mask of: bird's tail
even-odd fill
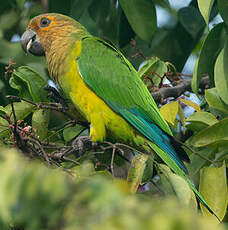
[[[219,219],[212,209],[207,203],[201,194],[197,190],[192,182],[185,173],[173,159],[166,153],[156,145],[154,143],[150,142],[148,142],[148,144],[152,150],[156,152],[156,153],[174,172],[175,173],[180,176],[187,182],[189,186],[195,194],[197,199],[202,203],[202,205],[206,207],[210,213],[211,213],[220,221]]]

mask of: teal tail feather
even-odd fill
[[[203,206],[207,208],[210,213],[212,213],[220,222],[220,220],[217,215],[216,215],[212,209],[207,203],[202,196],[195,187],[191,180],[189,179],[185,173],[182,168],[179,167],[175,160],[174,160],[166,153],[156,145],[154,143],[150,142],[148,142],[148,144],[151,148],[152,150],[156,152],[156,153],[175,173],[185,179],[189,186],[195,194],[197,199],[201,202]]]

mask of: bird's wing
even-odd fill
[[[172,135],[170,128],[161,115],[153,99],[148,90],[138,75],[134,68],[116,48],[104,41],[93,37],[89,37],[82,40],[82,50],[80,55],[77,59],[79,70],[84,82],[101,98],[117,113],[123,117],[143,135],[164,151],[184,172],[187,172],[186,168],[170,143],[168,135]]]

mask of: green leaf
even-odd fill
[[[228,118],[226,118],[205,129],[199,132],[191,138],[191,139],[190,143],[195,147],[202,147],[207,146],[213,144],[221,143],[226,142],[228,141]]]
[[[227,0],[218,0],[217,3],[218,9],[221,16],[226,24],[227,26],[228,24],[228,14],[227,16],[228,8],[228,4]]]
[[[153,174],[153,167],[154,159],[154,155],[152,155],[148,156],[148,159],[147,159],[145,168],[143,174],[142,182],[140,183],[146,183],[151,181]]]
[[[180,98],[180,102],[184,103],[184,104],[193,108],[197,111],[195,112],[199,112],[200,110],[200,106],[196,103],[186,99]]]
[[[178,106],[178,114],[180,118],[180,121],[184,129],[185,132],[186,120],[185,115],[182,108],[180,104]]]
[[[227,67],[228,55],[228,41],[226,41],[225,46],[220,53],[216,61],[215,68],[215,83],[216,89],[219,95],[224,102],[228,105],[228,71]]]
[[[34,111],[34,105],[31,104],[23,101],[21,102],[14,102],[13,104],[15,112],[16,118],[18,120],[22,120],[26,118],[30,113]],[[10,117],[10,119],[14,121],[14,118],[13,117],[11,104],[8,104],[5,108],[5,109],[7,112],[7,113]]]
[[[143,175],[146,164],[147,158],[148,160],[148,155],[144,154],[139,154],[135,156],[132,161],[128,172],[127,181],[130,187],[131,194],[132,193],[136,193],[139,186],[142,180]]]
[[[176,68],[173,64],[169,62],[165,62],[166,66],[167,64],[168,71],[170,71],[174,73],[174,75],[177,71]]]
[[[9,81],[11,87],[18,90],[19,92],[19,96],[28,99],[32,100],[35,102],[47,101],[47,93],[48,92],[43,89],[46,84],[47,86],[47,81],[40,75],[35,71],[29,67],[25,66],[21,66],[15,71],[10,79],[10,83]]]
[[[46,110],[40,109],[34,112],[32,118],[32,127],[37,130],[36,131],[37,134],[40,139],[40,140],[44,140],[47,136],[48,132],[48,127],[50,116],[50,110]]]
[[[0,137],[3,138],[8,136],[9,132],[9,123],[5,119],[1,117],[0,118]],[[6,109],[4,107],[0,106],[0,116],[1,114],[4,118],[5,116],[7,113]],[[0,144],[1,146],[1,142]]]
[[[154,4],[157,5],[158,5],[166,9],[170,9],[170,4],[169,0],[153,0]]]
[[[92,19],[99,25],[103,22],[104,25],[104,20],[105,22],[108,15],[110,7],[110,2],[105,0],[100,0],[98,5],[96,0],[93,0],[92,3],[88,9],[88,11]]]
[[[179,108],[179,103],[176,101],[163,105],[160,109],[160,112],[163,118],[172,125],[174,126],[175,124],[176,118]]]
[[[204,18],[204,19],[207,25],[209,22],[210,14],[214,1],[215,0],[198,0],[198,6],[201,13]]]
[[[23,10],[25,6],[24,5],[26,1],[27,0],[16,0],[17,6],[22,10]]]
[[[149,43],[151,42],[155,31],[157,27],[156,14],[155,6],[154,5],[152,1],[148,0],[130,0],[132,1],[126,0],[119,0],[120,4],[131,26],[137,35],[142,39]]]
[[[34,111],[34,107],[33,105],[26,102],[14,102],[13,104],[15,112],[16,118],[18,120],[22,120],[26,118],[30,113]],[[10,131],[9,128],[9,124],[6,120],[1,117],[0,118],[0,137],[5,138],[9,138]],[[3,116],[7,115],[11,120],[12,121],[14,121],[14,117],[13,117],[11,104],[10,104],[5,107],[1,107],[0,105],[0,114],[4,115]]]
[[[75,125],[77,126],[66,127],[63,131],[63,135],[64,139],[66,142],[70,141],[77,136],[84,130],[85,130],[85,127],[80,125]]]
[[[178,12],[179,21],[185,29],[191,36],[191,37],[195,39],[197,37],[201,30],[203,28],[199,27],[199,24],[204,26],[205,23],[202,16],[199,12],[195,7],[189,6],[190,7],[185,7],[180,9]]]
[[[6,108],[5,108],[2,106],[0,106],[0,113],[1,115],[5,115],[7,112]]]
[[[150,76],[153,70],[154,70],[152,66],[159,60],[157,57],[153,57],[155,58],[151,58],[145,62],[145,64],[138,70],[139,76],[143,79],[144,76]]]
[[[59,13],[67,15],[69,15],[69,14],[71,7],[72,0],[63,0],[65,1],[59,0],[49,0],[48,3],[48,12],[52,12]],[[80,7],[80,6],[81,5],[77,6]]]
[[[1,14],[0,20],[1,18],[0,23],[0,30],[8,30],[14,26],[15,26],[15,25],[18,21],[19,19],[20,21],[20,15],[15,10],[11,10],[6,13],[2,15]]]
[[[197,154],[196,153],[192,153],[190,156],[190,159],[191,163],[186,165],[189,172],[190,177],[191,177],[198,173],[201,168],[206,165],[208,165],[211,163],[206,159],[210,159],[213,160],[216,152],[217,150],[217,146],[214,147],[210,146],[209,147],[205,147],[200,150],[196,150]]]
[[[221,220],[223,219],[226,213],[228,197],[227,186],[225,161],[224,163],[221,167],[215,168],[217,167],[206,167],[201,170],[200,175],[200,181],[199,190],[200,192],[213,210],[219,218]],[[202,212],[204,216],[210,216],[214,218],[215,218],[210,212],[201,205]]]
[[[115,6],[113,1],[101,0],[99,0],[99,4],[97,4],[97,0],[93,0],[91,4],[88,9],[89,14],[96,24],[99,31],[99,36],[105,38],[109,40],[115,44],[119,44],[119,32],[120,18],[122,11],[120,8]]]
[[[119,27],[119,47],[122,48],[130,43],[130,40],[135,37],[135,33],[131,27],[126,17],[126,16],[122,10],[121,9],[121,13]]]
[[[220,23],[215,26],[209,33],[206,38],[203,44],[198,60],[195,65],[192,82],[192,87],[193,91],[197,94],[201,78],[205,75],[208,75],[210,79],[210,82],[213,87],[214,83],[214,67],[217,57],[221,50],[224,46],[225,38],[224,23]]]
[[[144,80],[145,77],[150,77],[152,80],[154,85],[158,86],[159,85],[161,81],[161,77],[163,77],[166,72],[167,74],[168,68],[168,67],[166,63],[162,61],[158,58],[157,57],[153,57],[153,58],[147,60],[144,65],[140,68],[138,72],[140,76],[144,81],[147,86],[149,86],[151,85],[151,81],[148,79],[146,79]]]
[[[38,162],[25,160],[20,153],[12,149],[1,149],[0,154],[0,173],[1,177],[0,208],[0,225],[3,220],[9,226],[19,226],[26,225],[26,228],[31,230],[40,229],[57,229],[60,223],[59,221],[63,213],[58,211],[60,204],[65,202],[65,198],[70,194],[70,189],[66,174],[58,170],[49,169],[45,166]],[[49,219],[48,227],[43,223],[42,218],[43,220],[51,213],[52,215],[52,220]],[[10,228],[2,228],[6,230]]]
[[[61,167],[58,169],[49,168],[41,162],[26,159],[21,153],[14,150],[0,149],[0,179],[1,183],[0,198],[0,230],[16,229],[33,230],[48,230],[65,229],[69,230],[82,229],[106,230],[145,229],[150,229],[159,230],[163,229],[187,230],[192,229],[209,230],[224,230],[223,226],[209,221],[179,202],[174,197],[148,196],[144,194],[132,195],[129,192],[127,183],[123,180],[111,178],[107,175],[103,176],[99,173],[95,173],[93,164],[89,163],[75,167],[71,170]]]
[[[163,164],[158,164],[159,170],[161,170],[161,171],[168,180],[172,187],[172,188],[180,201],[184,204],[189,205],[187,206],[192,205],[190,206],[194,207],[195,211],[197,210],[197,204],[196,199],[194,194],[190,188],[187,182],[181,177],[176,174],[173,173],[168,166],[167,166]]]
[[[81,1],[79,0],[74,0],[74,1],[71,7],[70,16],[77,20],[81,17],[84,11],[88,8],[92,1],[92,0]]]
[[[1,2],[0,11],[0,15],[5,11],[10,11],[8,10],[14,7],[12,3],[12,0],[8,0],[10,1],[3,1]]]
[[[214,115],[208,112],[203,111],[199,111],[201,112],[194,113],[190,116],[187,119],[188,122],[200,122],[206,124],[208,126],[212,125],[218,122],[218,121]]]
[[[226,114],[228,114],[228,106],[223,102],[219,96],[217,91],[216,88],[210,88],[212,89],[205,90],[205,98],[209,106],[212,108],[222,112]]]
[[[199,131],[218,122],[218,121],[214,115],[208,112],[203,111],[199,111],[201,112],[194,113],[190,116],[188,117],[186,121],[190,123],[186,125],[188,129],[190,129],[194,131]]]

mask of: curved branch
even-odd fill
[[[188,91],[192,91],[191,86],[191,79],[189,80],[184,80],[183,82],[176,86],[172,87],[162,88],[157,91],[158,92],[153,92],[151,93],[155,101],[159,103],[160,102],[167,98],[172,97],[176,98],[183,94],[184,92]],[[209,88],[210,82],[209,83],[209,78],[210,77],[206,76],[201,79],[200,86],[198,86],[202,89],[206,89]]]

